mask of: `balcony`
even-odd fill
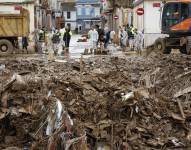
[[[101,5],[101,4],[100,0],[76,0],[76,3],[79,4],[97,4]]]
[[[100,15],[98,16],[86,15],[87,16],[82,15],[78,15],[77,18],[80,19],[84,19],[88,20],[95,19],[100,19],[101,16]]]

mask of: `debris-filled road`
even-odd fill
[[[173,54],[169,55],[153,54],[146,58],[141,57],[121,58],[114,56],[103,56],[85,59],[79,62],[70,60],[66,63],[52,62],[47,63],[39,60],[14,60],[0,61],[0,92],[1,96],[0,111],[0,149],[26,149],[39,150],[43,149],[52,150],[90,150],[94,149],[117,150],[147,150],[162,149],[166,150],[171,149],[191,149],[191,104],[190,100],[191,84],[190,80],[191,68],[191,56]]]

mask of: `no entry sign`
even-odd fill
[[[144,9],[142,8],[138,8],[136,12],[138,16],[139,15],[140,16],[144,14]]]
[[[15,6],[15,10],[22,10],[22,6]]]
[[[120,16],[116,15],[115,14],[114,19],[118,20],[116,19],[119,19],[119,17]]]

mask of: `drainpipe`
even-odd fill
[[[145,37],[145,31],[146,33],[145,26],[145,12],[146,14],[145,7],[145,0],[143,0],[143,7],[144,11],[143,18],[143,25],[144,35]],[[145,39],[144,41],[144,45],[143,46],[145,45]]]
[[[145,7],[145,1],[143,0],[143,7],[144,11],[143,20],[143,30],[145,30],[145,12],[146,14]]]
[[[114,19],[115,14],[116,14],[115,1],[116,0],[113,0],[113,14],[112,19],[114,23],[114,29],[117,34],[117,21],[118,20]]]

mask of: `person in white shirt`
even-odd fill
[[[114,42],[115,34],[116,34],[114,30],[110,32],[110,38],[112,44]]]
[[[61,34],[60,38],[62,46],[62,48],[64,51],[65,43],[63,40],[64,35],[66,31],[65,27],[63,26],[64,27],[60,29],[60,34]]]
[[[140,55],[143,49],[144,37],[144,36],[143,32],[139,31],[137,31],[137,33],[135,37],[135,48]]]
[[[120,42],[121,46],[125,51],[126,45],[127,47],[127,42],[128,36],[127,32],[126,32],[124,27],[121,27],[121,29],[119,33],[120,35]]]
[[[96,48],[97,50],[97,44],[99,36],[97,30],[96,29],[92,27],[90,31],[88,33],[89,40],[90,44],[90,48],[95,50]]]

